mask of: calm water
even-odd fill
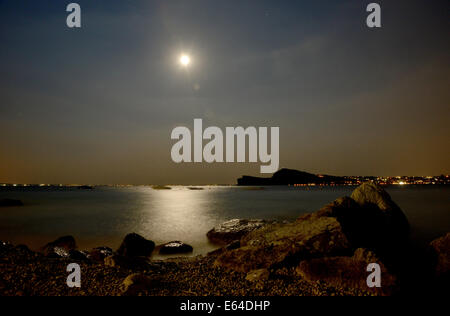
[[[291,220],[307,212],[312,212],[339,197],[351,194],[352,188],[348,187],[302,189],[289,187],[271,187],[261,191],[253,191],[237,187],[203,187],[204,190],[190,190],[185,187],[175,187],[171,190],[154,190],[148,187],[113,188],[107,187],[98,187],[93,191],[65,188],[0,188],[0,198],[9,198],[20,199],[26,204],[24,207],[0,208],[0,240],[10,240],[15,244],[24,243],[35,249],[60,236],[70,234],[75,237],[80,249],[88,249],[103,245],[117,248],[125,235],[131,232],[136,232],[158,243],[181,240],[194,246],[194,255],[204,253],[216,248],[206,238],[207,231],[221,222],[234,218],[253,218]],[[413,230],[413,238],[420,243],[425,243],[440,235],[450,231],[450,187],[406,187],[391,187],[386,190],[407,215]]]

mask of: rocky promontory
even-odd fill
[[[243,176],[237,180],[238,185],[243,186],[266,186],[283,185],[306,184],[312,183],[319,184],[327,184],[331,183],[336,184],[341,184],[345,183],[346,179],[342,177],[326,175],[317,175],[301,171],[289,169],[284,168],[274,173],[271,178],[266,178],[247,176]]]

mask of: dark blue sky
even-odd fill
[[[418,175],[448,173],[450,77],[449,48],[449,1],[378,1],[382,7],[382,28],[376,30],[365,27],[366,5],[372,1],[236,1],[185,1],[78,1],[82,9],[82,29],[70,29],[65,25],[67,1],[0,0],[0,182],[105,183],[232,183],[241,173],[258,174],[260,164],[175,165],[170,159],[171,131],[176,125],[192,126],[193,118],[203,118],[207,126],[280,126],[280,166],[331,174]],[[188,72],[179,69],[175,61],[182,51],[192,55],[193,63]]]

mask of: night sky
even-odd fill
[[[313,172],[340,175],[434,175],[449,173],[450,141],[450,82],[449,1],[375,1],[382,5],[382,29],[369,29],[366,25],[366,5],[373,1],[173,0],[149,1],[76,1],[82,7],[82,29],[71,29],[66,26],[66,7],[71,1],[52,0],[46,1],[0,0],[0,182],[14,183],[177,184],[232,183],[242,174],[259,175],[260,164],[174,164],[170,157],[172,129],[178,125],[192,128],[194,118],[202,118],[205,126],[280,126],[280,166]],[[176,60],[183,51],[192,57],[190,69],[181,69]]]

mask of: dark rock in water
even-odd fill
[[[88,258],[91,260],[99,262],[104,262],[104,260],[105,258],[113,255],[114,253],[112,249],[108,247],[97,247],[93,249],[92,249],[90,253],[88,254]]]
[[[153,241],[145,239],[145,238],[135,233],[131,233],[126,236],[117,252],[120,256],[129,257],[137,257],[141,256],[146,257],[150,257],[155,247],[155,243]]]
[[[189,253],[193,252],[193,247],[180,241],[173,241],[159,246],[159,253],[162,254],[180,254]]]
[[[11,199],[0,199],[0,207],[10,207],[19,206],[23,206],[23,202],[19,200]]]
[[[254,231],[242,238],[240,248],[225,252],[218,256],[214,264],[224,268],[247,273],[253,270],[264,269],[286,265],[296,265],[302,260],[316,257],[346,254],[349,252],[350,245],[339,223],[335,218],[327,217],[323,217],[305,216],[304,218],[293,223],[283,224],[273,224]]]
[[[439,238],[432,241],[430,245],[432,249],[435,256],[435,266],[434,268],[435,276],[444,279],[444,278],[448,279],[450,276],[450,233],[448,233],[444,236]]]
[[[236,240],[240,239],[247,234],[268,224],[266,223],[268,222],[261,220],[234,219],[223,223],[214,228],[207,233],[209,240],[215,243],[222,244],[228,244]]]
[[[365,249],[358,248],[352,257],[331,257],[317,258],[301,262],[296,269],[297,274],[306,281],[314,282],[321,281],[337,288],[349,288],[372,292],[375,294],[390,295],[396,290],[397,285],[396,277],[389,273],[383,263],[377,257],[374,253]],[[369,263],[376,263],[380,265],[381,271],[381,287],[368,288],[367,279],[370,273],[366,271]]]
[[[71,250],[75,250],[77,248],[75,240],[73,236],[63,236],[65,237],[61,237],[54,241],[49,243],[43,247],[42,246],[42,251],[46,256],[53,257],[69,257],[69,253]]]

